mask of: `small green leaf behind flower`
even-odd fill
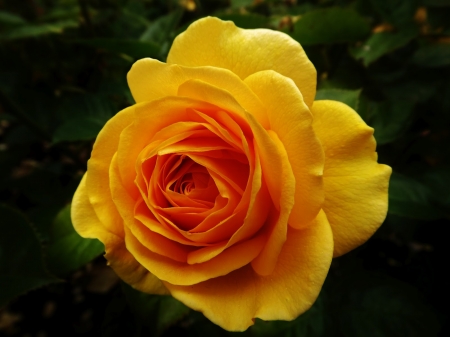
[[[81,237],[74,229],[70,217],[70,204],[60,211],[54,220],[49,244],[47,248],[47,261],[49,269],[55,274],[62,277],[86,264],[99,255],[104,251],[104,247],[102,243],[95,239],[86,239]]]
[[[349,106],[354,110],[358,111],[360,95],[362,90],[357,90],[335,89],[321,89],[317,91],[315,100],[335,100],[344,103]]]

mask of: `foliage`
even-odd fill
[[[133,102],[126,81],[126,74],[135,60],[148,56],[164,61],[174,37],[196,19],[210,14],[231,21],[244,28],[268,28],[283,31],[301,43],[317,69],[319,90],[316,99],[335,99],[351,105],[375,131],[380,162],[393,166],[394,174],[390,183],[389,213],[384,225],[370,241],[352,253],[335,260],[319,299],[308,312],[292,322],[265,322],[258,320],[243,336],[432,336],[445,335],[445,317],[450,312],[442,296],[445,280],[446,251],[444,229],[449,226],[450,204],[450,37],[450,0],[180,0],[47,0],[21,1],[5,0],[0,3],[0,216],[0,307],[0,323],[9,315],[23,315],[31,303],[54,303],[78,313],[68,296],[79,288],[93,313],[90,317],[55,314],[46,319],[56,324],[46,326],[40,318],[32,322],[27,317],[0,324],[0,332],[9,335],[34,335],[45,325],[49,335],[136,336],[183,334],[191,336],[230,335],[172,298],[140,294],[109,275],[101,288],[92,285],[104,276],[102,256],[88,263],[103,252],[103,246],[97,241],[80,238],[71,226],[68,205],[86,167],[93,141],[101,128],[110,117]],[[57,317],[67,324],[57,329]]]

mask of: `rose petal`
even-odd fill
[[[88,238],[98,238],[105,246],[105,257],[108,261],[108,263],[123,280],[137,289],[150,293],[163,295],[169,293],[161,281],[149,272],[137,262],[135,258],[126,250],[123,238],[111,233],[105,225],[101,223],[89,201],[86,188],[86,176],[84,176],[76,192],[72,203],[71,214],[72,220],[74,227],[81,236]]]
[[[236,27],[233,22],[220,20],[212,17],[208,17],[199,20],[190,25],[186,31],[175,38],[167,59],[167,63],[195,67],[208,66],[228,69],[243,79],[254,73],[264,70],[273,70],[285,76],[292,78],[302,94],[307,105],[311,106],[315,96],[316,86],[316,70],[307,57],[300,44],[284,33],[266,29],[245,30]]]
[[[388,203],[388,183],[392,168],[377,163],[376,144],[373,134],[373,129],[368,126],[353,109],[338,101],[315,101],[312,110],[314,117],[313,127],[325,151],[324,181],[325,199],[323,207],[332,227],[335,245],[334,255],[339,256],[351,250],[365,242],[378,228],[385,219]]]
[[[265,108],[257,97],[243,82],[237,75],[226,69],[210,67],[197,67],[193,68],[167,64],[150,58],[137,60],[133,65],[127,76],[129,86],[134,98],[137,103],[142,102],[156,100],[164,97],[177,95],[178,89],[181,84],[192,79],[196,79],[218,87],[229,92],[243,108],[253,113],[262,125],[267,126],[267,118]]]
[[[265,232],[248,240],[228,248],[216,257],[203,263],[190,265],[185,263],[181,263],[155,253],[143,246],[136,238],[126,226],[125,228],[125,239],[127,248],[142,265],[160,279],[174,284],[187,286],[228,274],[232,271],[243,267],[255,258],[261,250],[266,238]]]
[[[121,132],[125,128],[132,122],[135,106],[132,106],[123,110],[117,114],[107,122],[98,135],[91,154],[91,157],[88,162],[88,171],[86,174],[86,190],[94,210],[101,222],[111,231],[122,237],[123,237],[123,224],[117,209],[111,199],[111,195],[109,185],[109,167],[112,159],[117,149]]]
[[[313,225],[301,230],[289,228],[288,237],[279,257],[279,261],[273,273],[269,276],[259,276],[250,266],[246,266],[227,275],[187,287],[174,285],[164,281],[164,283],[173,296],[195,310],[203,312],[208,319],[225,329],[235,331],[242,331],[254,324],[253,319],[257,317],[268,320],[293,320],[308,309],[315,301],[320,291],[330,266],[333,249],[333,239],[331,229],[324,213],[320,212]]]

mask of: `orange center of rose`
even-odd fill
[[[243,150],[243,134],[225,138],[222,130],[207,123],[190,123],[188,127],[181,132],[173,133],[170,138],[163,141],[154,140],[144,151],[146,158],[137,163],[140,176],[136,182],[140,190],[143,201],[136,206],[136,219],[142,219],[143,212],[173,234],[181,233],[189,239],[193,238],[192,234],[209,233],[195,243],[196,247],[200,243],[206,245],[229,238],[242,224],[248,209],[248,199],[251,187],[249,180],[252,175],[250,164],[252,154]],[[163,134],[168,130],[161,130]]]

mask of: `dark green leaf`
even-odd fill
[[[49,34],[61,34],[65,29],[69,28],[73,28],[78,26],[78,22],[73,20],[66,20],[63,21],[45,24],[27,25],[22,25],[18,27],[4,32],[0,34],[0,40],[12,40],[28,38],[36,37]]]
[[[147,41],[141,41],[129,39],[101,38],[95,38],[91,39],[84,39],[70,40],[71,43],[89,46],[95,48],[109,51],[118,54],[124,54],[136,59],[148,57],[152,57],[154,58],[158,57],[160,50],[160,46],[159,46],[153,42]]]
[[[249,6],[253,4],[253,0],[231,0],[231,8],[238,8],[245,7]]]
[[[450,186],[450,167],[440,167],[427,171],[424,175],[424,180],[426,184],[431,191],[434,198],[438,204],[442,206],[442,209],[449,213],[450,207],[450,189],[447,187]]]
[[[7,302],[19,295],[27,291],[58,281],[55,277],[49,275],[44,265],[41,246],[36,234],[24,216],[17,211],[0,204],[0,233],[0,307],[4,306]]]
[[[366,66],[383,56],[405,45],[418,35],[418,30],[414,27],[409,27],[409,28],[395,32],[381,32],[372,34],[369,39],[360,46],[352,48],[350,53],[357,59],[361,59]]]
[[[409,102],[413,104],[415,103],[427,101],[436,91],[441,84],[444,78],[418,79],[414,79],[408,78],[400,82],[396,82],[387,84],[380,88],[381,90],[388,99],[396,101],[396,100]]]
[[[83,238],[74,230],[70,216],[70,205],[68,205],[58,214],[53,224],[50,241],[47,250],[47,258],[49,269],[56,275],[64,276],[73,271],[81,267],[99,255],[104,251],[104,247],[102,243],[95,239],[87,239]]]
[[[304,15],[295,23],[294,28],[293,37],[302,44],[306,45],[339,43],[344,42],[355,42],[365,38],[370,33],[370,27],[367,21],[356,12],[350,9],[336,8],[317,9],[309,12]]]
[[[264,16],[256,14],[250,14],[218,14],[217,17],[223,20],[234,21],[235,25],[241,28],[248,29],[262,28],[268,26],[268,18]]]
[[[56,129],[53,136],[53,141],[56,143],[62,141],[90,140],[95,138],[100,130],[105,124],[117,111],[116,107],[107,96],[103,96],[92,94],[75,94],[64,97],[58,110],[58,116],[61,118],[62,122]]]
[[[56,129],[53,138],[53,142],[56,143],[63,141],[69,141],[88,140],[95,139],[95,138],[104,125],[105,123],[95,118],[91,117],[82,117],[78,118],[74,118],[66,121]]]
[[[411,60],[414,64],[429,68],[436,67],[440,67],[450,65],[450,44],[437,44],[435,45],[431,45],[423,47],[417,50],[413,55]]]
[[[407,129],[411,122],[411,118],[413,114],[414,110],[413,111],[414,103],[403,101],[397,101],[375,102],[366,100],[362,100],[358,110],[359,113],[366,123],[375,129],[374,135],[378,144],[384,144],[392,142],[402,135],[403,132]]]
[[[396,173],[393,173],[390,180],[389,193],[389,207],[388,212],[392,214],[410,218],[428,220],[437,219],[442,217],[442,213],[434,204],[431,193],[427,186],[416,180]]]
[[[370,0],[375,10],[379,11],[378,12],[384,20],[391,23],[395,25],[407,25],[412,21],[418,5],[416,0]]]
[[[139,41],[147,42],[151,42],[155,43],[159,45],[163,44],[170,36],[178,25],[181,19],[184,11],[180,8],[166,15],[159,18],[150,24],[141,36]]]
[[[340,300],[336,306],[336,312],[338,327],[343,336],[356,337],[362,336],[373,337],[396,336],[401,337],[405,336],[412,337],[437,337],[440,327],[436,316],[419,292],[409,285],[387,277],[383,277],[366,272],[361,275],[354,273],[343,291],[339,294]]]
[[[122,288],[132,310],[141,321],[141,323],[150,328],[155,335],[159,335],[169,327],[177,322],[182,318],[189,313],[190,309],[177,300],[170,296],[155,295],[151,295],[140,292],[123,283],[123,287]]]
[[[359,102],[359,97],[362,90],[354,90],[332,89],[322,89],[317,91],[315,100],[334,100],[342,102],[346,104],[355,110],[358,110]]]
[[[11,13],[4,11],[0,11],[0,22],[1,24],[10,25],[19,25],[26,24],[26,21],[21,17]]]

